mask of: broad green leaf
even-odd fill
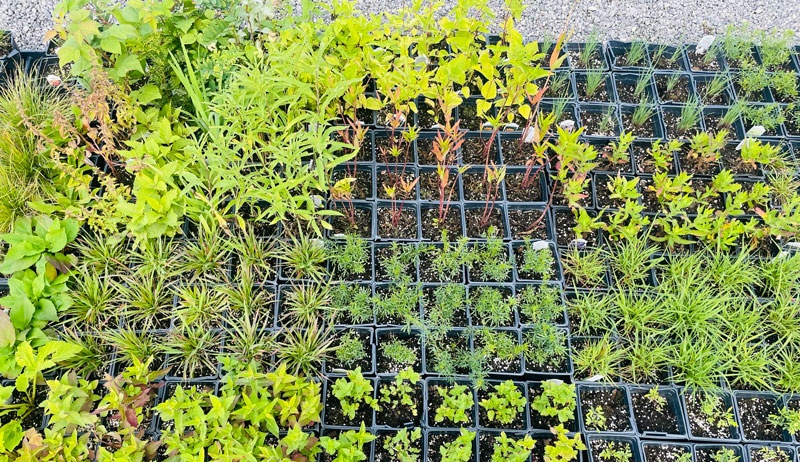
[[[13,325],[10,318],[6,312],[0,311],[0,348],[3,348],[14,345],[16,338],[16,333]]]

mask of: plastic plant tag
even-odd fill
[[[575,124],[574,120],[567,119],[559,123],[559,127],[563,130],[571,132],[574,128]]]
[[[715,39],[715,35],[704,35],[696,45],[695,53],[699,55],[705,54],[712,45]]]
[[[552,383],[559,385],[564,383],[562,380],[553,378],[554,379],[549,379],[545,381]]]
[[[574,247],[578,249],[582,249],[585,248],[588,243],[585,239],[578,238],[573,240],[569,243],[568,247]]]
[[[48,83],[52,86],[60,86],[62,82],[62,80],[59,76],[51,74],[46,76],[46,79]]]
[[[323,198],[319,195],[311,195],[310,197],[312,200],[316,208],[320,208],[324,206],[324,202]]]
[[[794,249],[800,249],[800,242],[791,242],[784,244],[788,247],[790,247]]]
[[[542,240],[533,241],[530,245],[531,250],[539,250],[548,249],[549,245],[547,241]]]
[[[585,381],[592,382],[597,382],[603,379],[605,377],[602,375],[595,375],[586,379],[585,380]]]
[[[337,233],[332,236],[333,237],[337,239],[342,239],[346,238],[346,235],[343,233]]]
[[[493,127],[492,123],[487,121],[488,122],[484,122],[481,126],[481,128],[493,128]]]
[[[534,129],[529,127],[523,131],[522,141],[525,143],[533,143],[536,139],[536,134]]]
[[[509,123],[505,125],[505,127],[506,129],[513,130],[515,131],[519,129],[519,125],[515,123]]]
[[[750,128],[745,134],[745,139],[743,140],[737,145],[736,150],[741,150],[745,146],[749,146],[749,143],[752,138],[751,137],[763,135],[767,130],[761,125],[757,125]]]

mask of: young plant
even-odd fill
[[[608,441],[604,449],[599,455],[600,459],[604,461],[617,462],[629,462],[633,459],[633,455],[631,445],[627,443],[620,443],[613,441]]]
[[[491,327],[497,327],[508,325],[513,321],[513,308],[516,301],[511,297],[505,296],[502,291],[494,287],[488,287],[482,286],[470,294],[469,303],[471,311],[476,318],[474,322],[480,322],[485,325]]]
[[[347,331],[339,339],[339,344],[335,351],[334,355],[337,361],[346,367],[351,366],[367,358],[367,353],[360,337],[352,332]]]
[[[730,80],[730,76],[726,73],[718,73],[710,80],[706,80],[702,93],[702,101],[716,101],[728,87]]]
[[[534,446],[535,442],[530,435],[526,435],[522,438],[516,439],[506,436],[506,432],[502,432],[500,436],[495,438],[492,455],[490,462],[524,462],[528,461]]]
[[[462,429],[461,427],[459,436],[454,441],[443,444],[439,449],[442,462],[468,462],[473,460],[473,442],[477,433]]]
[[[646,123],[650,121],[655,114],[656,110],[655,106],[651,105],[648,99],[644,98],[637,106],[632,115],[632,123],[637,127],[644,127]]]
[[[658,386],[649,389],[648,392],[644,395],[647,400],[652,404],[657,411],[662,412],[666,406],[667,402],[666,398],[659,393]]]
[[[333,459],[336,462],[360,462],[368,458],[363,449],[364,445],[376,439],[376,436],[366,431],[364,423],[362,421],[360,431],[348,430],[340,433],[336,439],[326,436],[322,436],[319,442],[322,449],[330,456],[336,455],[337,457]]]
[[[369,261],[369,249],[368,242],[356,235],[350,234],[346,234],[344,244],[336,245],[329,254],[328,258],[342,275],[344,277],[363,275],[366,270],[366,266]]]
[[[735,419],[731,408],[725,409],[723,400],[720,396],[710,393],[705,393],[701,399],[700,408],[702,414],[710,424],[721,428],[738,426]]]
[[[645,59],[646,55],[646,42],[640,40],[636,40],[631,42],[630,46],[625,55],[625,62],[624,60],[626,66],[638,66],[642,64]]]
[[[290,242],[285,242],[281,247],[277,253],[278,258],[286,268],[288,277],[300,279],[308,278],[317,281],[323,280],[326,275],[325,262],[328,257],[328,253],[322,241],[302,235],[298,238],[292,237]]]
[[[395,409],[399,406],[407,406],[411,411],[412,415],[417,416],[418,412],[416,404],[414,400],[415,385],[421,380],[420,374],[410,369],[403,369],[398,373],[393,382],[382,385],[379,391],[380,396],[378,399],[379,404],[384,411],[386,408]]]
[[[654,73],[654,69],[649,69],[644,72],[638,77],[634,87],[634,97],[641,101],[641,102],[646,101],[648,97],[645,93],[648,88],[651,84]]]
[[[486,281],[502,282],[507,281],[512,268],[505,244],[502,239],[496,235],[496,231],[492,226],[487,230],[486,243],[478,244],[472,249],[472,256],[469,262],[474,265],[478,262],[480,270],[480,274]]]
[[[442,400],[442,404],[436,409],[434,420],[437,424],[448,420],[456,424],[467,424],[473,420],[471,414],[473,409],[474,403],[473,395],[470,389],[465,385],[456,384],[450,387],[438,386],[434,388]]]
[[[519,312],[523,317],[525,322],[529,322],[535,324],[543,323],[558,322],[563,316],[563,305],[561,299],[561,290],[559,285],[544,284],[540,285],[528,285],[517,292],[517,301]]]
[[[526,367],[530,369],[536,366],[550,366],[557,367],[564,361],[569,351],[567,347],[567,336],[565,331],[547,323],[537,323],[523,333],[523,353],[527,362]]]
[[[540,280],[547,281],[553,274],[553,269],[555,265],[555,260],[549,246],[542,241],[532,242],[527,236],[524,241],[522,253],[522,263],[517,265],[517,272],[522,273],[531,274],[535,276],[538,275]]]
[[[568,462],[574,460],[578,457],[580,451],[586,450],[586,445],[582,442],[580,433],[576,433],[572,439],[568,435],[569,431],[559,424],[555,427],[551,427],[551,432],[556,436],[555,440],[552,444],[545,447],[544,462]]]
[[[690,130],[698,126],[701,116],[701,106],[699,101],[695,98],[691,98],[682,107],[679,119],[678,118],[676,129],[679,134],[688,134]]]
[[[495,421],[501,424],[512,424],[524,410],[527,401],[513,381],[508,380],[493,386],[493,391],[489,393],[487,398],[480,401],[480,406],[486,410],[489,421]]]
[[[417,444],[421,439],[421,429],[417,428],[410,431],[405,427],[394,434],[394,435],[386,438],[383,444],[383,449],[395,460],[406,462],[410,462],[419,461],[421,456],[421,451]]]
[[[506,173],[506,166],[504,165],[498,168],[493,162],[490,162],[491,168],[488,163],[485,167],[486,198],[484,208],[480,223],[481,228],[486,228],[492,215],[495,203],[499,195],[499,191],[500,183],[504,180]]]
[[[549,380],[541,383],[541,394],[535,397],[531,405],[532,409],[547,417],[556,417],[560,423],[565,423],[575,419],[576,399],[575,385],[553,380]]]
[[[562,261],[565,275],[574,285],[578,285],[589,288],[600,286],[605,284],[606,268],[606,263],[607,259],[606,252],[599,248],[588,250],[581,250],[572,246],[563,256]]]
[[[455,280],[462,269],[463,265],[470,263],[473,256],[469,251],[468,244],[468,238],[464,237],[460,238],[454,243],[450,242],[447,231],[442,231],[442,248],[432,247],[429,249],[434,255],[432,262],[433,268],[440,280],[445,281]]]
[[[585,87],[585,96],[587,100],[591,100],[597,93],[600,88],[600,85],[605,83],[606,79],[606,75],[602,69],[593,69],[588,71],[585,75],[586,84]]]
[[[581,63],[582,67],[587,69],[591,67],[590,64],[591,59],[599,52],[600,46],[600,39],[599,32],[593,31],[587,38],[584,44],[580,47],[579,54],[579,62]]]
[[[345,314],[349,319],[352,324],[362,324],[372,319],[373,315],[372,300],[371,294],[369,288],[357,285],[340,284],[333,286],[330,293],[331,299],[331,307],[335,312]]]
[[[381,343],[380,348],[381,354],[391,361],[398,364],[404,368],[413,366],[418,360],[418,356],[416,350],[407,346],[405,342],[398,338],[394,338],[386,342]]]
[[[366,405],[374,409],[379,409],[378,400],[373,397],[373,389],[371,381],[367,380],[362,376],[360,366],[354,370],[347,372],[347,378],[342,377],[336,380],[331,389],[332,395],[338,399],[344,414],[350,419],[354,419],[358,410],[362,405]]]
[[[607,419],[604,412],[602,407],[598,405],[599,406],[590,407],[586,412],[585,419],[587,428],[590,428],[599,431],[604,431],[607,427]]]

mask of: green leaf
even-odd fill
[[[140,62],[135,55],[126,54],[120,56],[117,60],[114,67],[117,73],[120,77],[124,77],[128,73],[132,71],[137,71],[143,74],[143,69]]]
[[[148,84],[140,89],[131,93],[132,97],[141,104],[147,104],[162,97],[158,87],[153,84]]]
[[[23,437],[23,433],[20,422],[19,420],[11,420],[0,428],[0,441],[2,441],[2,452],[11,452],[19,445]]]
[[[7,313],[0,311],[0,348],[8,347],[14,345],[16,338],[16,333],[13,325]]]
[[[120,54],[122,51],[120,41],[116,38],[110,37],[101,39],[100,43],[100,47],[105,51],[115,54]]]

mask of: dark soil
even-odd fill
[[[387,452],[384,448],[385,441],[391,437],[390,435],[382,434],[377,437],[374,443],[374,462],[396,462],[399,461]],[[422,436],[416,441],[412,441],[411,446],[419,450],[417,462],[421,461],[423,456],[422,445]],[[412,461],[406,460],[406,462],[410,462]],[[409,435],[411,430],[409,429]]]
[[[511,139],[504,137],[501,140],[501,147],[503,160],[506,165],[512,165],[521,166],[526,165],[529,160],[533,159],[535,155],[535,151],[532,143],[520,143],[518,139]]]
[[[508,202],[543,202],[547,200],[544,196],[541,187],[541,179],[543,172],[541,171],[534,177],[535,168],[530,171],[530,176],[527,187],[523,188],[522,184],[525,179],[526,172],[516,172],[508,173],[505,178],[506,194]]]
[[[522,372],[522,367],[521,358],[511,359],[501,358],[496,355],[496,353],[492,353],[491,356],[486,356],[486,364],[489,373],[508,374],[518,374]],[[484,351],[485,345],[479,337],[476,337],[474,341],[474,349],[477,350]],[[512,334],[513,339],[517,344],[518,342],[517,338]],[[508,335],[504,331],[501,335]]]
[[[411,367],[417,372],[421,372],[421,342],[420,337],[413,335],[401,335],[390,333],[377,336],[377,356],[376,361],[377,373],[398,373],[402,370]],[[414,364],[410,364],[398,362],[384,355],[384,349],[385,345],[398,339],[400,343],[416,352]]]
[[[510,423],[501,423],[495,420],[490,420],[487,411],[484,407],[479,405],[478,409],[479,421],[480,426],[487,428],[508,429],[521,430],[525,428],[524,410],[518,414],[516,418]],[[487,387],[487,388],[477,390],[477,402],[479,403],[483,400],[488,399],[491,391],[494,387]],[[524,397],[525,391],[520,389]]]
[[[437,165],[437,160],[435,155],[433,152],[433,139],[429,138],[420,138],[416,140],[418,162],[422,165]]]
[[[375,252],[375,258],[376,272],[375,270],[376,280],[384,281],[388,281],[390,277],[389,273],[384,268],[384,262],[388,260],[393,254],[393,249],[389,246],[385,246],[383,247],[376,247]],[[412,281],[416,279],[416,269],[413,263],[408,266],[406,274]]]
[[[351,223],[349,219],[345,216],[348,212],[340,208],[333,208],[344,215],[340,216],[335,216],[331,218],[332,234],[346,234],[350,233],[355,234],[363,238],[371,238],[372,228],[372,214],[370,209],[358,208],[354,208],[354,223]]]
[[[621,115],[623,127],[627,131],[632,132],[634,136],[641,138],[651,138],[655,136],[655,126],[653,116],[648,119],[641,125],[635,125],[633,119],[633,112],[628,111],[624,111]]]
[[[597,69],[604,68],[605,64],[599,51],[595,51],[588,59],[588,66],[584,66],[580,59],[580,52],[576,50],[568,50],[569,59],[574,69]]]
[[[367,355],[366,357],[351,363],[342,363],[337,359],[335,354],[330,356],[330,358],[326,360],[326,370],[330,371],[334,369],[349,370],[353,370],[360,367],[362,372],[366,372],[371,370],[371,354],[370,335],[365,331],[348,330],[356,335],[362,344]]]
[[[704,62],[705,55],[699,55],[693,50],[687,50],[687,54],[692,71],[719,71],[720,67],[719,60],[715,58],[711,60],[707,63]]]
[[[689,100],[689,80],[687,76],[681,76],[670,91],[667,90],[667,83],[669,79],[668,75],[662,74],[655,76],[656,87],[661,103],[683,103]]]
[[[450,428],[469,427],[474,427],[474,406],[477,404],[473,404],[473,408],[466,413],[468,420],[467,422],[460,422],[456,423],[449,418],[445,418],[442,422],[435,422],[436,411],[441,407],[444,402],[444,397],[453,387],[442,385],[431,385],[428,389],[428,424],[433,427],[446,427]],[[471,389],[468,385],[467,393],[472,393]]]
[[[573,213],[569,210],[560,209],[554,212],[556,240],[559,246],[568,246],[576,237],[573,228],[577,225]],[[587,242],[587,246],[591,247],[595,245],[597,241],[594,232],[583,237]]]
[[[662,444],[648,443],[644,445],[644,456],[645,462],[676,462],[681,455],[691,451],[688,447],[682,445]]]
[[[576,90],[579,100],[583,102],[611,102],[608,90],[607,89],[607,79],[605,76],[602,84],[600,84],[591,96],[587,95],[587,83],[585,77],[581,81],[576,80]]]
[[[737,403],[741,420],[742,431],[744,438],[749,440],[772,441],[783,441],[783,436],[782,429],[770,423],[769,415],[777,415],[778,409],[775,400],[767,398],[745,397],[738,397]]]
[[[486,162],[485,153],[486,146],[488,142],[488,138],[478,138],[467,138],[465,139],[461,149],[462,155],[462,161],[465,164],[480,165],[485,165]],[[493,141],[489,151],[489,161],[492,162],[499,163],[499,158],[496,141]]]
[[[542,210],[532,209],[513,209],[508,211],[510,231],[513,239],[521,239],[527,236],[535,240],[543,240],[550,239],[553,237],[548,235],[546,227],[547,217],[542,218],[542,214],[547,212]],[[531,230],[531,226],[538,221],[535,229]]]
[[[444,125],[445,121],[444,113],[438,108],[434,108],[426,103],[418,105],[419,112],[417,114],[419,128],[428,129],[437,124]],[[451,120],[455,121],[455,114],[451,112]]]
[[[487,189],[491,189],[488,193],[493,194],[495,185],[484,181],[484,172],[482,169],[479,171],[462,174],[464,196],[464,200],[471,201],[486,201],[487,197]],[[502,187],[498,192],[498,200],[502,200]]]
[[[688,155],[691,149],[689,144],[683,144],[678,154],[679,163],[681,170],[693,175],[712,175],[718,173],[719,169],[719,162],[704,162],[701,160],[696,160],[693,162],[689,160]]]
[[[624,199],[611,198],[611,192],[609,188],[613,181],[611,177],[603,175],[597,175],[595,178],[595,185],[597,201],[597,207],[599,208],[608,207],[617,209],[623,207],[625,203]]]
[[[381,403],[382,411],[376,411],[376,420],[377,425],[385,425],[395,428],[402,428],[408,426],[419,426],[423,412],[423,398],[422,385],[419,383],[414,386],[414,393],[411,400],[415,403],[412,407],[404,405],[399,401],[393,401],[394,407],[386,403]],[[379,390],[388,385],[385,381],[380,386]],[[413,414],[416,409],[416,415]],[[381,396],[379,392],[377,396]]]
[[[711,95],[707,94],[707,87],[710,81],[702,80],[696,80],[695,83],[697,91],[700,96],[702,103],[706,105],[716,105],[725,106],[731,104],[730,97],[727,91],[724,90],[720,93],[716,95]]]
[[[720,162],[723,168],[731,170],[735,174],[761,175],[761,170],[748,163],[742,162],[741,153],[735,149],[736,145],[732,144],[727,144],[720,152]]]
[[[339,170],[334,172],[332,178],[332,183],[335,183],[341,179],[350,177],[355,179],[355,181],[351,182],[352,196],[353,199],[368,199],[372,197],[372,176],[371,171],[363,169],[357,169],[354,176],[352,176],[352,167],[350,173],[344,170]]]
[[[556,416],[545,416],[534,410],[532,406],[529,406],[529,416],[531,429],[538,430],[547,430],[562,423],[559,420]],[[538,396],[542,394],[542,390],[540,386],[534,385],[530,385],[528,396],[528,402],[532,403]],[[577,422],[574,418],[562,424],[569,431],[577,431]]]
[[[589,442],[590,447],[591,445],[592,462],[607,462],[606,458],[601,460],[600,455],[609,445],[611,441],[599,440],[593,440]],[[638,451],[633,447],[629,441],[613,441],[615,449],[625,448],[623,447],[627,446],[631,447],[631,453],[634,454]]]
[[[599,406],[602,410],[606,423],[606,429],[590,428],[587,423],[587,430],[599,430],[617,432],[624,432],[631,431],[630,421],[630,417],[625,397],[624,389],[612,388],[613,389],[580,390],[580,401],[584,419],[585,421],[588,410]]]
[[[705,113],[703,116],[706,131],[712,135],[716,135],[719,131],[724,129],[729,133],[732,138],[736,138],[737,135],[733,127],[729,126],[725,126],[721,125],[721,118],[719,115],[711,113]]]
[[[677,421],[677,417],[673,411],[674,398],[673,394],[659,393],[659,395],[668,400],[660,407],[647,397],[645,391],[632,391],[631,394],[633,411],[638,431],[641,433],[646,432],[654,432],[672,434],[679,434],[680,430]]]
[[[786,119],[783,123],[786,131],[789,136],[800,136],[800,114],[798,113],[800,109],[796,109],[793,111],[786,111]]]
[[[615,136],[619,130],[618,123],[616,115],[612,115],[613,121],[610,128],[603,128],[603,121],[606,116],[606,114],[602,112],[583,112],[580,114],[582,126],[584,127],[584,134],[591,136]]]
[[[674,139],[690,138],[696,134],[699,130],[699,126],[690,129],[686,132],[679,132],[677,127],[680,119],[680,113],[670,112],[665,111],[663,114],[664,124],[665,125],[667,138]]]
[[[423,291],[425,314],[426,319],[430,319],[429,310],[434,309],[436,304],[435,291],[439,286],[434,287],[425,287]],[[467,327],[467,315],[466,306],[462,305],[454,314],[450,327]]]
[[[655,166],[651,155],[649,152],[650,147],[642,144],[634,144],[632,148],[637,172],[640,173],[655,173]],[[671,161],[668,165],[667,173],[671,174],[675,173],[674,165]]]
[[[48,389],[46,386],[37,386],[36,393],[34,400],[34,406],[20,422],[23,431],[33,428],[38,429],[42,426],[44,417],[44,409],[38,406],[40,403],[47,399]],[[25,395],[15,389],[12,393],[9,404],[22,404],[25,400]],[[13,420],[17,420],[17,415],[14,411],[0,416],[0,426],[1,426]]]
[[[735,91],[739,99],[750,102],[756,102],[763,103],[768,102],[765,90],[766,88],[760,90],[754,91],[747,91],[743,90],[738,82],[734,82],[733,85]]]
[[[438,207],[422,208],[422,233],[424,239],[436,240],[440,240],[442,235],[442,231],[446,230],[450,239],[454,240],[463,235],[461,219],[461,209],[451,205],[442,223],[437,223],[439,215],[439,211]]]
[[[485,237],[487,231],[490,227],[494,227],[498,236],[505,236],[505,230],[502,209],[496,206],[490,212],[485,222],[483,218],[484,207],[470,208],[465,210],[465,216],[467,231],[467,236],[471,238],[478,238]]]
[[[659,69],[680,70],[684,70],[683,60],[680,59],[680,56],[675,59],[672,59],[677,51],[678,50],[670,50],[663,53],[656,61],[655,56],[656,47],[652,49],[648,50],[653,67]]]
[[[458,107],[459,128],[474,131],[479,131],[484,121],[477,113],[477,104],[465,103]]]
[[[718,447],[697,447],[695,451],[696,457],[696,462],[716,462],[714,455],[722,449],[722,445]],[[738,447],[726,446],[728,448],[733,449],[734,453],[736,454],[736,458],[733,460],[741,460],[741,457],[739,456],[741,453]]]
[[[420,198],[422,200],[434,200],[438,201],[440,198],[440,193],[439,184],[440,180],[438,174],[435,170],[420,172],[419,178]],[[453,200],[459,200],[459,188],[456,186],[453,192]],[[451,176],[448,181],[448,184],[446,190],[446,196],[453,184],[453,177]]]
[[[332,390],[333,380],[328,385],[326,396],[325,417],[325,425],[332,425],[358,427],[363,421],[368,428],[372,423],[372,408],[368,405],[362,402],[359,406],[353,419],[349,419],[342,411],[342,407],[338,399],[332,395]]]
[[[384,165],[388,162],[394,165],[394,159],[390,154],[393,145],[391,135],[380,137],[376,137],[374,142],[375,144],[375,159],[376,163]],[[405,162],[414,162],[414,156],[413,145],[409,146],[402,137],[402,133],[398,130],[393,135],[396,140],[401,140],[396,143],[401,152],[406,153],[406,149],[408,149],[405,159],[403,153],[398,157],[398,161],[401,163],[405,160]],[[385,149],[386,154],[382,153]]]
[[[788,462],[792,461],[792,453],[790,449],[786,449],[779,447],[769,447],[766,453],[761,451],[766,447],[761,447],[757,448],[753,447],[749,449],[750,462]]]
[[[734,434],[729,427],[720,427],[714,422],[709,422],[701,410],[702,400],[702,393],[695,395],[686,393],[684,397],[685,399],[689,429],[692,435],[696,437],[726,439],[732,438]],[[722,403],[726,411],[729,407],[728,403]]]
[[[385,188],[386,186],[391,187],[395,187],[399,198],[402,193],[400,190],[401,186],[399,179],[401,176],[407,184],[411,184],[415,178],[414,174],[410,168],[406,168],[404,173],[402,165],[398,166],[396,170],[394,164],[390,171],[382,170],[378,172],[377,187],[377,194],[379,199],[389,200],[390,198]],[[408,200],[414,200],[416,197],[416,185],[413,190],[408,194]]]
[[[415,209],[405,206],[397,216],[397,224],[393,223],[393,219],[391,209],[387,207],[378,208],[378,235],[384,238],[401,239],[413,239],[417,238],[417,222]]]
[[[617,96],[620,102],[624,103],[637,104],[645,97],[650,101],[654,101],[652,90],[649,86],[645,89],[644,93],[639,96],[635,95],[636,81],[627,82],[616,80],[616,86]]]

